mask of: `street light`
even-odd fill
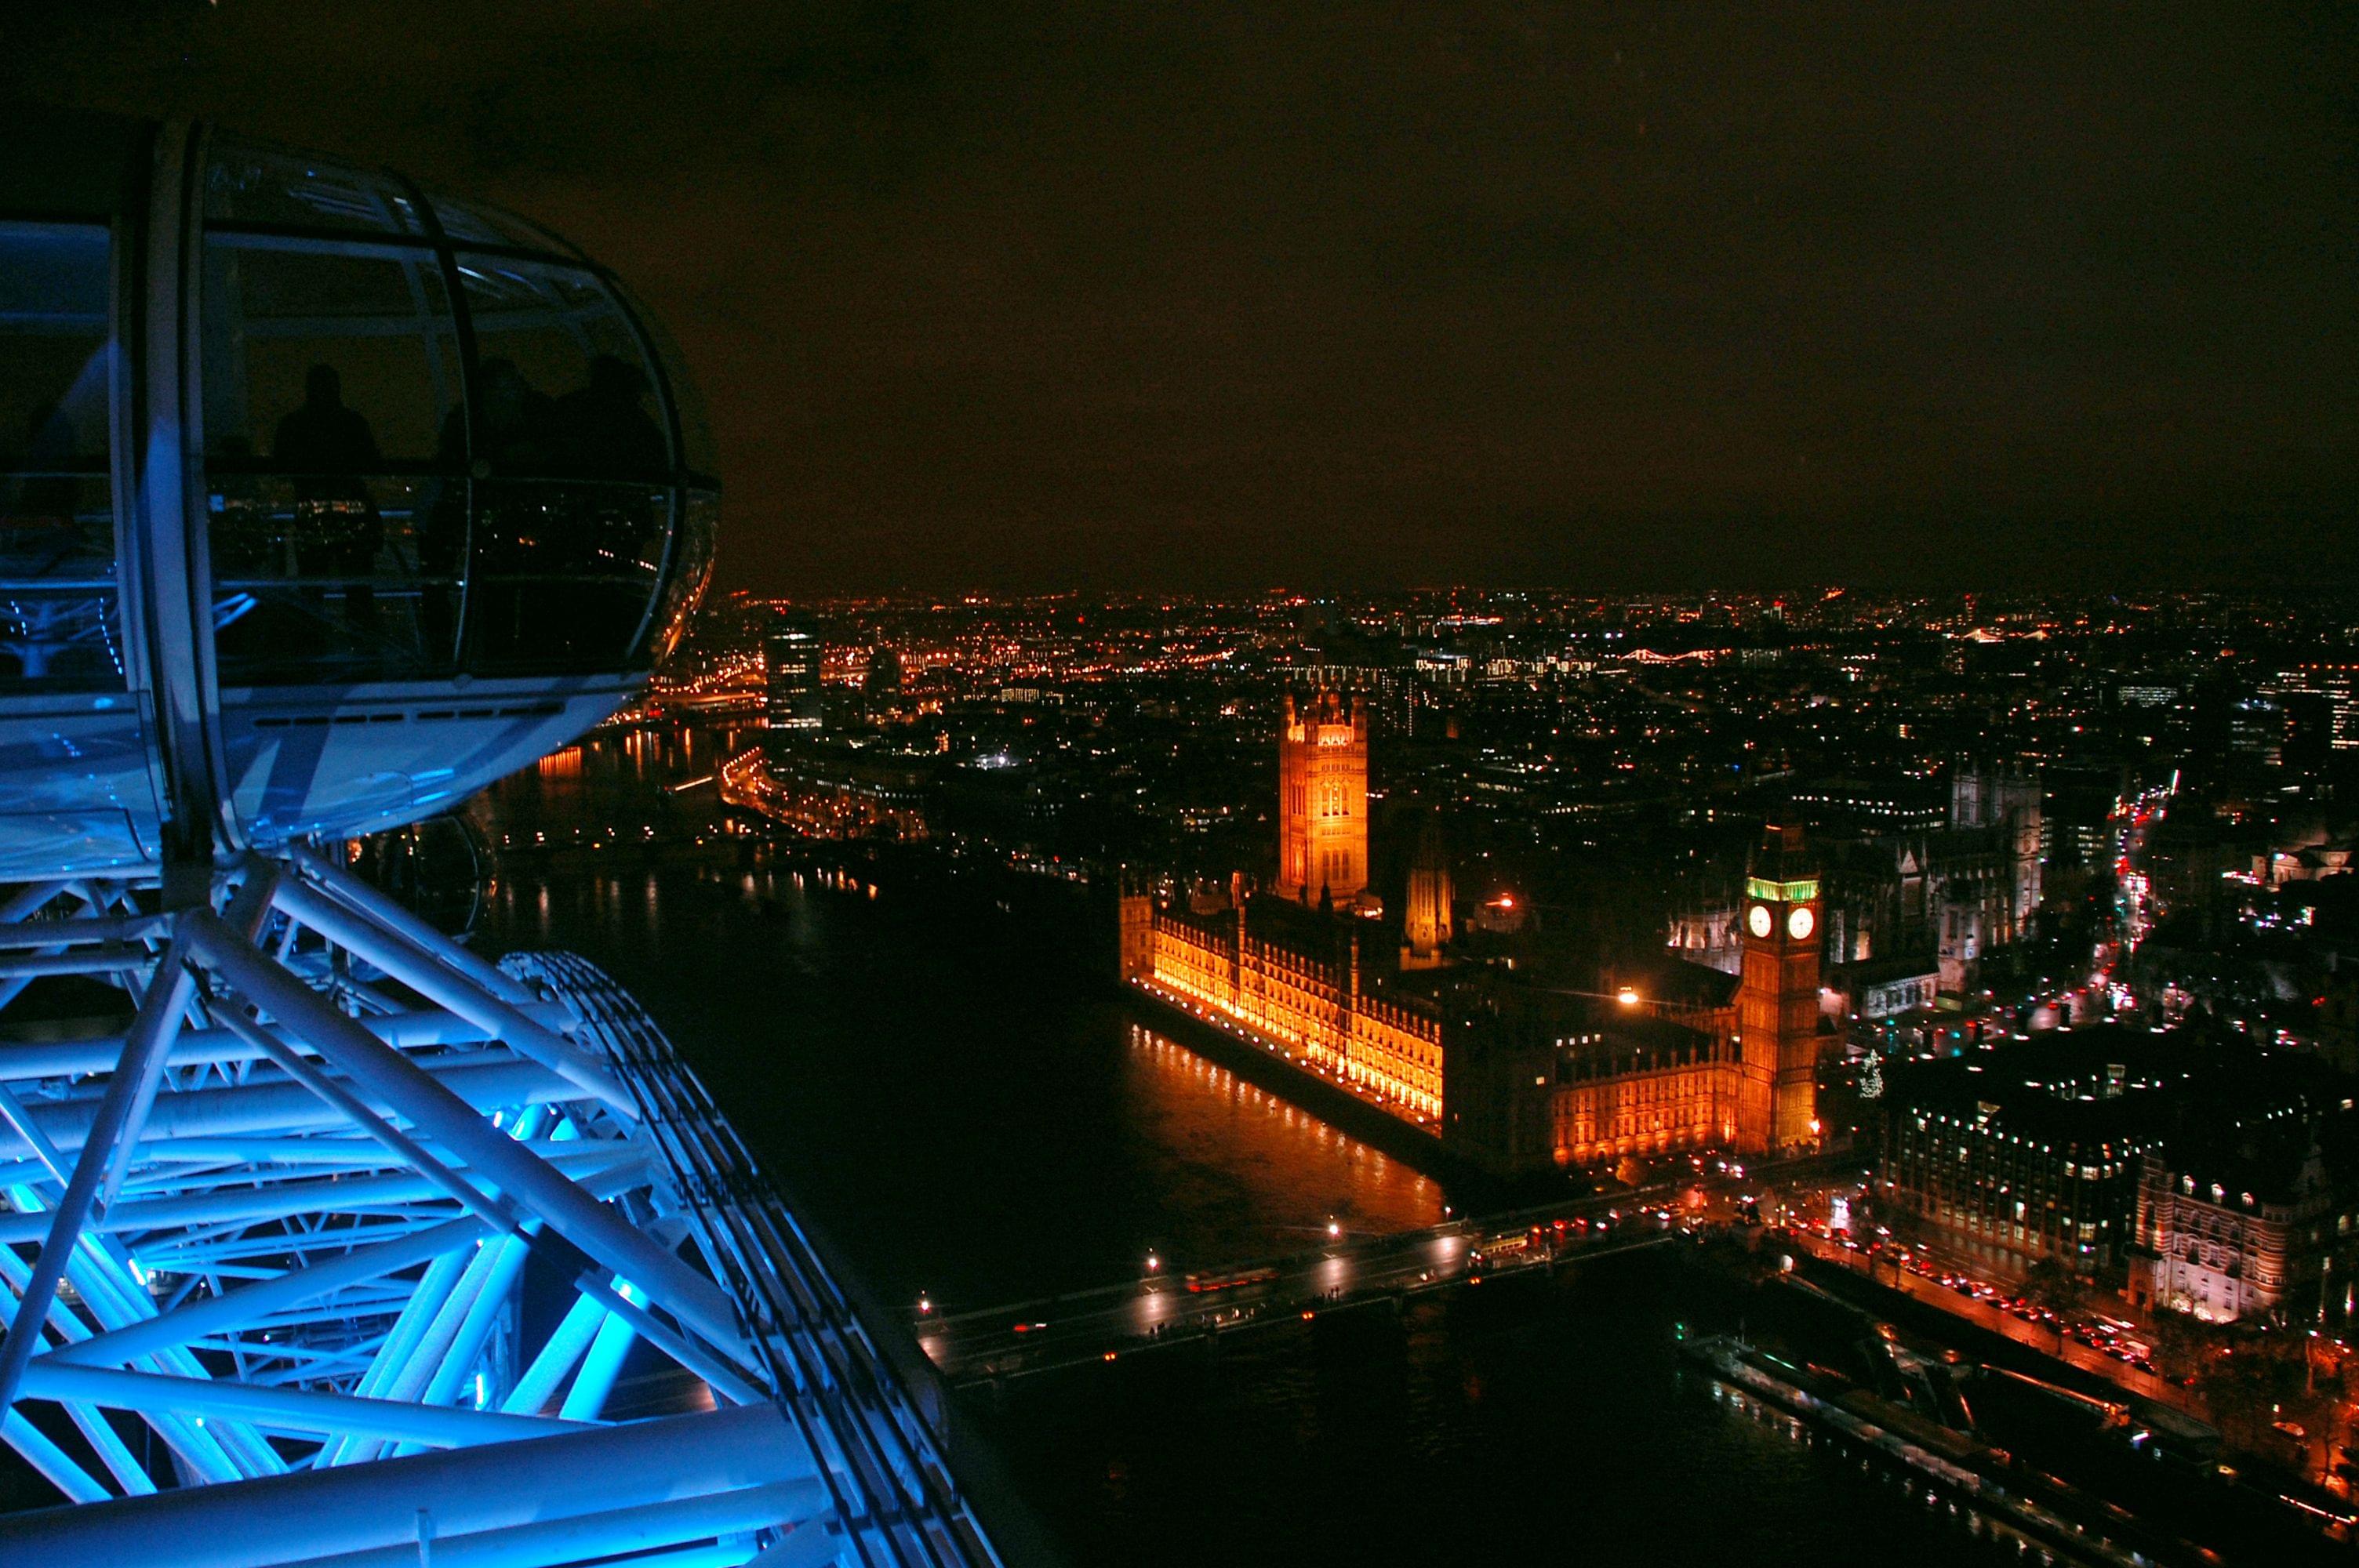
[[[1624,984],[1613,992],[1590,990],[1563,987],[1543,986],[1531,989],[1551,994],[1616,1002],[1625,1008],[1637,1006],[1645,1000],[1638,989],[1632,985]]]

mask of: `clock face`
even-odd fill
[[[1789,913],[1787,924],[1791,939],[1799,940],[1809,937],[1814,927],[1814,916],[1810,908],[1805,905],[1795,906]]]
[[[1747,918],[1748,926],[1754,935],[1765,939],[1772,933],[1773,918],[1767,905],[1756,904],[1750,909]]]

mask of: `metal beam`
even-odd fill
[[[468,1216],[419,1230],[230,1292],[185,1305],[125,1328],[110,1331],[49,1353],[44,1357],[85,1365],[119,1364],[164,1347],[219,1333],[386,1275],[462,1247],[491,1234],[491,1227],[479,1217]]]
[[[539,1000],[530,987],[453,941],[408,909],[365,882],[300,848],[290,848],[287,856],[299,872],[338,901],[396,935],[495,998],[520,1006]]]
[[[105,1172],[95,1206],[101,1213],[114,1201],[133,1159],[165,1072],[169,1046],[185,1021],[205,1022],[192,975],[189,975],[180,1002],[181,1013],[160,1041],[136,1056],[127,1044],[122,1071],[136,1069],[131,1101]],[[250,863],[245,881],[232,897],[223,919],[228,927],[253,938],[267,913],[267,897],[278,876],[277,870],[266,862]],[[159,975],[168,970],[180,949],[176,942],[167,952]]]
[[[110,1034],[74,1040],[0,1043],[0,1081],[81,1076],[112,1070],[121,1056],[126,1035]],[[495,1033],[444,1009],[429,1007],[367,1017],[358,1022],[387,1043],[406,1050],[424,1046],[479,1044],[497,1038]],[[184,1031],[167,1054],[168,1066],[233,1065],[258,1059],[259,1053],[224,1027]],[[537,1002],[519,1011],[546,1026],[565,1022],[572,1016],[560,1002]]]
[[[111,944],[88,950],[40,951],[31,953],[0,952],[0,978],[35,978],[78,974],[110,974],[145,967],[155,956],[142,947]]]
[[[108,1491],[19,1412],[12,1410],[0,1423],[0,1438],[13,1447],[33,1468],[62,1491],[71,1502],[93,1503],[110,1497]]]
[[[492,994],[435,960],[429,954],[398,934],[369,925],[364,918],[326,898],[313,888],[289,880],[275,889],[274,903],[281,912],[341,946],[426,998],[486,1029],[520,1054],[541,1063],[628,1119],[637,1119],[636,1104],[606,1070],[571,1043],[540,1026],[511,1002]]]
[[[825,1489],[815,1480],[799,1479],[569,1519],[455,1535],[438,1530],[429,1543],[432,1568],[542,1568],[546,1565],[595,1561],[629,1553],[630,1568],[650,1561],[640,1554],[717,1537],[744,1536],[759,1530],[792,1523],[799,1534],[825,1505]],[[421,1549],[415,1543],[318,1559],[310,1568],[419,1568]],[[713,1562],[751,1563],[757,1547],[750,1540],[730,1548],[714,1547]],[[684,1560],[669,1556],[655,1560],[669,1567]],[[760,1559],[766,1568],[772,1559],[766,1552]]]
[[[636,1335],[634,1325],[620,1314],[611,1312],[592,1339],[558,1414],[561,1420],[594,1420],[600,1415]],[[615,1290],[624,1301],[636,1304],[637,1291],[626,1281],[618,1281]]]
[[[7,1521],[10,1552],[42,1568],[113,1568],[153,1559],[158,1542],[173,1542],[176,1568],[275,1568],[339,1553],[405,1545],[416,1557],[422,1511],[437,1536],[470,1534],[631,1509],[688,1496],[711,1495],[811,1476],[811,1457],[775,1405],[762,1405],[570,1432],[565,1435],[385,1460],[371,1465],[304,1472],[224,1487],[182,1488],[151,1497],[17,1515]]]
[[[288,1079],[179,1092],[158,1104],[151,1113],[145,1137],[161,1141],[190,1134],[208,1136],[301,1132],[341,1128],[345,1118],[320,1102],[310,1089]],[[451,1091],[483,1111],[579,1098],[581,1091],[540,1065],[492,1048],[418,1062],[418,1069],[443,1080]],[[81,1151],[99,1118],[99,1102],[83,1099],[26,1106],[28,1114],[60,1151]],[[0,1136],[0,1159],[33,1157],[33,1148],[12,1131]],[[382,1114],[390,1107],[363,1090],[362,1102]]]
[[[407,1057],[386,1046],[272,964],[213,916],[198,911],[185,917],[184,929],[203,958],[242,992],[307,1040],[359,1087],[392,1108],[541,1217],[555,1231],[625,1277],[642,1284],[671,1314],[717,1346],[734,1346],[741,1340],[734,1307],[716,1285],[620,1217],[592,1198],[544,1161],[485,1123],[473,1108]]]
[[[0,950],[14,950],[89,943],[123,941],[140,937],[160,930],[170,917],[161,913],[114,915],[99,915],[0,924]]]
[[[194,978],[188,969],[186,947],[177,939],[150,983],[121,1063],[95,1115],[27,1286],[4,1338],[0,1336],[0,1415],[10,1407],[38,1340],[40,1327],[106,1174],[114,1141],[132,1108],[139,1082],[180,1026],[187,1002],[194,995]]]
[[[426,1151],[418,1142],[364,1105],[354,1093],[268,1035],[256,1022],[229,1009],[222,1014],[227,1027],[245,1037],[290,1077],[303,1085],[403,1162],[437,1183],[451,1196],[503,1231],[513,1231],[518,1223],[507,1206],[478,1188]]]
[[[495,1443],[572,1430],[574,1422],[297,1390],[273,1390],[225,1379],[171,1376],[71,1365],[44,1357],[28,1367],[22,1379],[22,1397],[81,1401],[107,1408],[214,1417],[305,1433],[358,1434],[372,1439],[412,1440],[438,1446]]]
[[[590,1346],[609,1312],[601,1302],[584,1294],[578,1297],[501,1405],[502,1410],[518,1413],[538,1413]]]
[[[612,1314],[627,1322],[638,1336],[705,1380],[717,1396],[733,1403],[752,1403],[767,1397],[756,1384],[756,1374],[663,1325],[643,1305],[592,1275],[585,1274],[576,1282],[583,1296],[603,1304]]]
[[[138,1233],[195,1223],[234,1221],[258,1222],[316,1213],[367,1213],[444,1198],[440,1184],[418,1174],[403,1173],[357,1177],[298,1180],[121,1204],[89,1228],[96,1234]],[[625,1169],[643,1173],[647,1156],[623,1144],[584,1143],[579,1154],[549,1154],[551,1164],[585,1173]],[[42,1236],[46,1214],[0,1214],[0,1245],[34,1240]]]

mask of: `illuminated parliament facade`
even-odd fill
[[[1421,1128],[1472,1162],[1501,1172],[1611,1164],[1625,1157],[1713,1148],[1754,1156],[1815,1144],[1821,903],[1818,877],[1797,828],[1769,828],[1747,876],[1740,975],[1682,966],[1688,996],[1605,997],[1538,987],[1508,965],[1462,961],[1451,955],[1452,891],[1436,820],[1429,815],[1418,838],[1397,933],[1369,890],[1368,729],[1365,707],[1324,691],[1304,705],[1288,699],[1280,728],[1278,883],[1256,893],[1240,873],[1226,887],[1164,897],[1127,888],[1120,899],[1120,964],[1125,984]]]

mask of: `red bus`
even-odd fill
[[[1270,1281],[1277,1277],[1277,1270],[1273,1267],[1263,1267],[1227,1273],[1211,1274],[1191,1273],[1185,1276],[1186,1289],[1192,1293],[1209,1292]]]

